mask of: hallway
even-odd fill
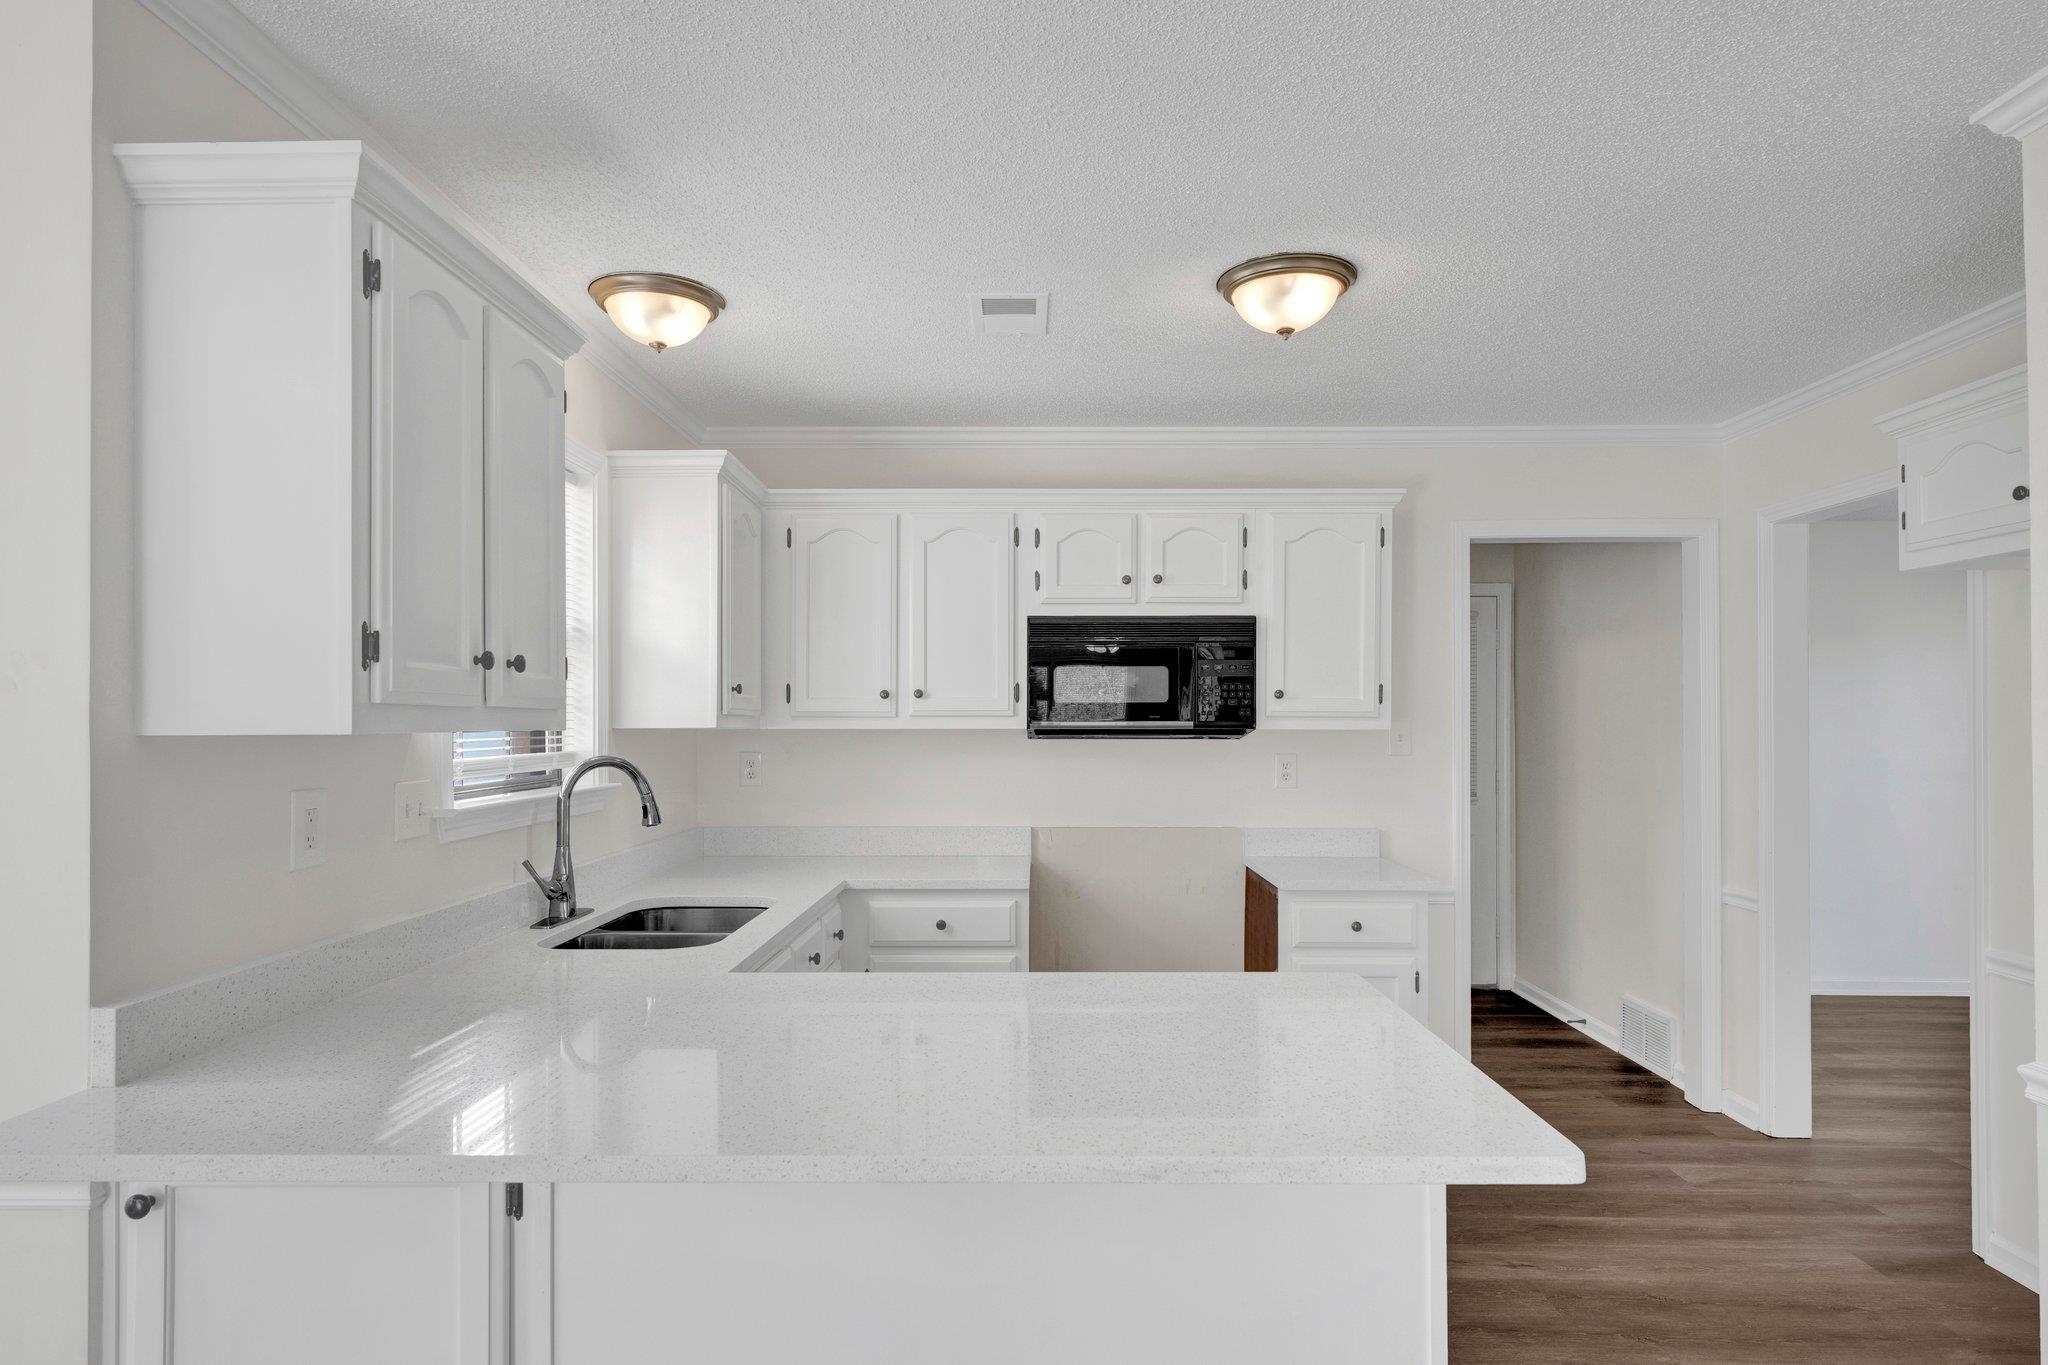
[[[1571,1362],[2031,1362],[2037,1360],[2037,1298],[1971,1254],[1969,1214],[1968,1001],[1954,998],[1828,997],[1814,999],[1815,1139],[1775,1141],[1687,1105],[1678,1090],[1507,992],[1479,991],[1473,995],[1473,1061],[1585,1150],[1589,1179],[1583,1187],[1453,1187],[1449,1201],[1449,1299],[1452,1357],[1457,1364]]]

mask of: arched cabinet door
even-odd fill
[[[759,716],[762,709],[762,606],[764,522],[762,509],[748,496],[728,484],[721,484],[721,560],[722,714],[729,716]]]
[[[792,514],[786,551],[791,557],[789,581],[790,670],[788,710],[796,716],[892,716],[897,714],[896,643],[896,516],[892,513],[822,512]]]
[[[1246,583],[1243,560],[1245,538],[1242,514],[1234,512],[1191,512],[1187,513],[1149,513],[1144,516],[1144,559],[1141,585],[1145,602],[1235,604],[1244,601]]]
[[[1380,512],[1275,512],[1267,517],[1271,612],[1259,691],[1266,714],[1276,717],[1371,718],[1381,715],[1385,706],[1382,629],[1386,515]]]
[[[567,643],[564,534],[564,366],[523,330],[492,309],[487,316],[485,334],[485,563],[486,643],[494,655],[494,666],[484,671],[485,696],[489,705],[529,708],[563,706],[567,693]]]
[[[1041,519],[1038,548],[1039,566],[1038,600],[1043,603],[1130,604],[1138,600],[1136,540],[1137,516],[1132,513],[1087,513],[1047,512]]]
[[[1013,667],[1014,638],[1013,517],[1009,512],[919,512],[906,516],[907,557],[909,562],[911,687],[908,713],[914,716],[1005,716],[1015,712],[1018,678]]]
[[[399,233],[386,231],[382,244],[384,308],[372,314],[372,355],[377,372],[370,460],[372,551],[370,590],[380,641],[370,680],[373,701],[477,709],[484,696],[484,672],[473,660],[484,648],[483,374],[485,306],[482,297]]]

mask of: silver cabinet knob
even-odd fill
[[[2017,485],[2012,492],[2012,496],[2014,500],[2027,500],[2030,496],[2030,488],[2026,485]]]
[[[922,699],[925,694],[923,689],[919,688],[913,690],[913,697],[916,699]]]
[[[144,1194],[136,1194],[129,1197],[123,1205],[124,1214],[132,1220],[139,1220],[147,1216],[153,1209],[157,1202],[155,1196]]]
[[[1121,577],[1121,583],[1128,586],[1132,581],[1131,575],[1126,574]]]
[[[1163,574],[1154,573],[1151,580],[1155,585],[1163,583]]]
[[[1272,696],[1276,699],[1280,699],[1284,698],[1284,689],[1275,689]]]
[[[816,965],[821,964],[821,954],[815,952],[810,955],[808,959],[811,964]]]
[[[744,686],[740,683],[735,683],[730,686],[730,691],[735,694],[742,694]]]
[[[832,937],[836,940],[843,941],[845,936],[844,929],[833,931]]]
[[[936,920],[936,930],[943,931],[947,929],[947,921],[943,919]]]
[[[891,694],[890,690],[886,689],[882,689],[879,694],[880,698],[885,700],[890,698]]]
[[[1350,927],[1353,933],[1362,932],[1362,922],[1358,921],[1352,921]]]
[[[526,661],[523,654],[518,654],[511,657],[507,662],[507,668],[516,673],[524,673],[526,666]]]
[[[494,669],[496,660],[493,652],[487,649],[472,657],[472,665],[478,665],[487,671]]]

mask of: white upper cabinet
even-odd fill
[[[1372,720],[1384,716],[1387,645],[1386,513],[1378,511],[1270,512],[1264,522],[1269,566],[1269,620],[1260,665],[1263,709],[1267,717]]]
[[[762,709],[762,642],[764,514],[759,502],[728,481],[721,486],[722,507],[720,521],[721,588],[720,607],[723,664],[721,706],[724,716],[758,717]]]
[[[896,715],[897,517],[889,512],[826,511],[791,514],[785,548],[789,558],[789,711],[796,716],[879,717]]]
[[[371,447],[372,553],[370,572],[379,656],[370,670],[371,698],[380,702],[475,708],[484,675],[483,432],[484,305],[482,297],[401,234],[376,232],[385,306],[373,315],[371,348],[377,364]]]
[[[114,150],[134,203],[136,726],[144,734],[323,734],[559,726],[563,717],[562,362],[583,340],[573,323],[355,141],[120,145]],[[525,669],[505,676],[502,660],[524,656]]]
[[[1037,600],[1042,603],[1108,604],[1131,603],[1139,600],[1136,582],[1137,514],[1128,512],[1046,512],[1039,525]]]
[[[1902,569],[1964,564],[1980,567],[2021,562],[2028,549],[2029,488],[2025,365],[1889,414],[1878,421],[1879,429],[1898,440],[1901,479],[1899,544]]]
[[[707,728],[758,725],[764,690],[762,650],[765,488],[724,451],[632,451],[610,455],[611,721],[620,728]]]
[[[910,716],[1006,716],[1017,710],[1018,675],[1014,667],[1014,517],[1008,512],[919,512],[905,517],[909,573]]]
[[[1243,553],[1246,540],[1243,515],[1236,512],[1145,513],[1143,598],[1146,602],[1234,604],[1245,600],[1246,580]]]
[[[495,656],[485,674],[487,702],[496,707],[555,707],[565,703],[567,688],[564,522],[564,365],[523,330],[494,310],[487,313],[485,328],[485,637]]]

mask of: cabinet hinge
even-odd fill
[[[1906,481],[1907,474],[1906,467],[1902,464],[1900,467],[1900,481],[1903,485]]]
[[[1419,969],[1414,972],[1414,991],[1419,994],[1420,990],[1420,978]]]
[[[360,668],[364,671],[369,671],[373,664],[381,660],[381,632],[370,628],[366,620],[360,625],[359,648]]]
[[[562,407],[564,414],[569,410],[569,396],[566,387],[563,394],[563,400]]]
[[[1900,514],[1900,528],[1902,532],[1907,528],[1907,514],[1902,510]]]
[[[513,1220],[523,1219],[523,1183],[508,1183],[505,1188],[506,1198],[506,1215]]]
[[[1021,547],[1021,529],[1013,526],[1013,547]]]
[[[1034,548],[1039,548],[1041,544],[1041,529],[1034,527]]]
[[[1387,532],[1384,526],[1379,529],[1379,546],[1384,549],[1387,542]]]
[[[1378,702],[1383,705],[1385,701],[1385,687],[1383,683],[1378,685]]]
[[[793,548],[793,528],[785,527],[785,544],[786,548]]]
[[[1248,570],[1241,570],[1241,588],[1248,589]]]
[[[786,705],[792,701],[792,684],[785,682],[785,699]]]
[[[372,257],[367,248],[362,251],[361,261],[362,279],[361,285],[363,296],[367,299],[374,293],[381,290],[381,260]]]
[[[1021,683],[1013,683],[1013,703],[1021,702]]]
[[[1248,528],[1241,528],[1241,547],[1248,548]]]
[[[1041,590],[1041,575],[1040,571],[1034,570],[1034,591]]]

